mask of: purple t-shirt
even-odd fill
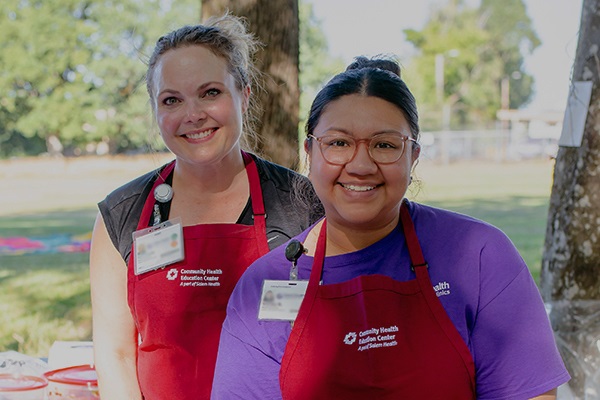
[[[475,362],[478,399],[525,399],[539,395],[568,381],[569,377],[558,351],[541,296],[526,265],[509,239],[498,229],[484,222],[459,214],[409,202],[409,208],[436,293],[450,318],[467,345]],[[291,329],[289,321],[259,321],[257,317],[263,280],[268,279],[288,280],[291,263],[284,257],[285,246],[280,246],[252,264],[239,281],[230,299],[222,332],[213,387],[213,399],[280,399],[279,368]],[[400,281],[415,280],[402,230],[399,225],[386,237],[367,248],[348,254],[326,257],[323,270],[323,284],[331,284],[346,281],[361,275],[383,274]],[[308,281],[313,258],[303,254],[298,261],[299,279]],[[305,240],[308,230],[296,237],[301,241]]]

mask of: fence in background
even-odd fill
[[[465,160],[480,160],[500,162],[537,158],[545,158],[554,157],[558,149],[558,139],[544,135],[537,137],[530,135],[524,135],[513,130],[499,130],[467,131],[446,131],[422,132],[420,141],[422,146],[421,158],[441,163]]]

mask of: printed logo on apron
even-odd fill
[[[428,268],[423,257],[407,206],[403,204],[401,208],[401,221],[416,279],[401,283],[383,275],[360,276],[346,282],[319,286],[325,257],[326,221],[322,224],[307,290],[290,335],[282,361],[279,378],[283,399],[295,400],[342,399],[348,400],[369,399],[391,400],[400,399],[475,399],[475,374],[474,363],[468,348],[443,308],[437,296],[450,288],[443,283],[435,290],[429,278]]]
[[[243,152],[249,181],[254,220],[254,226],[234,224],[209,224],[183,227],[185,256],[182,261],[136,276],[133,267],[133,252],[128,270],[128,302],[133,314],[140,337],[137,363],[139,384],[145,399],[209,399],[210,395],[221,327],[226,315],[226,307],[230,294],[242,274],[253,261],[269,251],[267,242],[264,206],[257,167],[253,159]],[[146,228],[152,216],[154,200],[150,195],[142,212],[138,229]],[[156,186],[170,174],[174,167],[174,162],[163,170]]]

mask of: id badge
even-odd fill
[[[308,281],[303,281],[291,280],[287,281],[283,280],[265,280],[263,283],[258,318],[260,320],[270,320],[293,321],[296,319],[300,306],[304,298],[308,285]]]
[[[184,259],[184,251],[182,223],[180,218],[175,218],[164,222],[159,225],[140,230],[133,233],[135,274],[138,275],[175,263]]]

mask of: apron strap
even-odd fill
[[[253,158],[246,152],[242,151],[242,155],[244,160],[249,183],[250,195],[252,207],[255,232],[261,254],[266,254],[269,250],[267,239],[266,224],[266,217],[262,189],[260,183],[260,178],[256,164]]]
[[[261,231],[266,238],[266,216],[259,174],[256,164],[251,156],[247,152],[241,151],[244,161],[249,182],[250,196],[251,199],[254,223],[257,229],[257,233]],[[146,200],[139,220],[137,230],[145,228],[152,215],[153,207],[155,200],[152,194],[157,186],[166,181],[167,177],[171,174],[175,166],[175,159],[164,167],[156,179]]]
[[[422,250],[417,237],[413,222],[408,209],[408,201],[404,200],[401,206],[400,216],[410,257],[412,262],[411,269],[414,271],[416,267],[420,267],[424,266],[427,267],[427,264],[422,253]]]
[[[162,183],[164,183],[173,170],[175,166],[175,159],[168,164],[163,169],[159,174],[153,185],[149,194],[147,197],[138,222],[137,230],[141,230],[147,227],[153,212],[153,208],[156,201],[153,194],[156,187]]]

